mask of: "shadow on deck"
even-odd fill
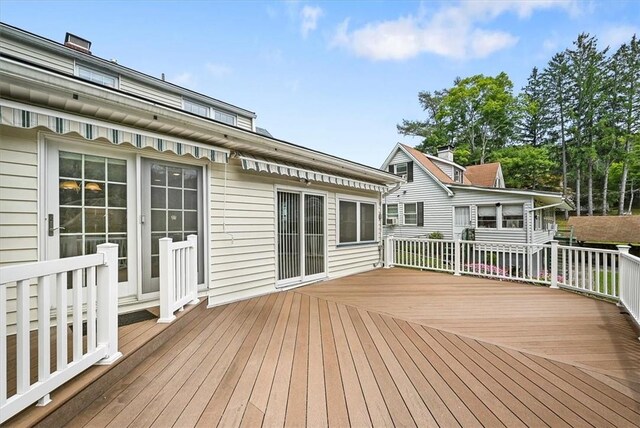
[[[76,397],[43,420],[32,416],[43,408],[30,408],[9,422],[27,425],[41,420],[48,425],[91,426],[240,426],[327,425],[348,426],[396,425],[445,426],[587,426],[632,426],[640,421],[640,347],[635,330],[615,305],[560,290],[474,278],[396,268],[374,271],[209,309],[202,304],[186,313],[169,328],[149,327],[147,344],[131,353],[102,378],[95,367],[53,394],[54,404],[75,383],[85,383]],[[173,333],[154,336],[162,328]]]

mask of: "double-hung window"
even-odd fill
[[[209,107],[205,105],[201,104],[185,99],[184,102],[184,110],[197,115],[205,117],[209,117]]]
[[[417,213],[417,203],[404,203],[404,225],[417,225],[418,216]]]
[[[497,207],[492,205],[493,206],[478,206],[477,216],[478,220],[478,228],[497,228]]]
[[[236,116],[232,114],[224,112],[211,108],[207,105],[190,100],[184,98],[183,103],[183,107],[185,111],[204,117],[215,119],[217,121],[225,123],[231,125],[236,125]]]
[[[398,204],[387,204],[385,208],[385,212],[386,224],[397,224],[398,220]]]
[[[376,207],[375,203],[359,202],[361,201],[339,200],[339,244],[366,242],[374,242],[376,239]]]
[[[523,228],[524,224],[523,205],[502,205],[502,228]]]

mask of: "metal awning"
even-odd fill
[[[168,139],[161,135],[141,131],[97,120],[74,116],[64,113],[21,104],[6,100],[0,100],[0,108],[1,124],[21,128],[32,128],[43,127],[53,132],[61,135],[75,133],[88,140],[104,139],[115,145],[127,143],[138,148],[151,147],[160,152],[172,152],[178,155],[190,155],[198,159],[204,158],[213,162],[228,163],[229,151],[225,149],[192,142],[186,140]]]
[[[237,153],[237,157],[241,160],[243,170],[251,170],[259,172],[264,172],[297,178],[302,180],[319,182],[365,190],[370,190],[379,192],[383,192],[387,190],[386,186],[339,176],[329,173],[308,168],[298,165],[269,159],[243,153]]]

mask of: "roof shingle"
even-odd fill
[[[590,216],[572,217],[568,219],[568,224],[574,227],[574,234],[578,241],[590,243],[627,243],[636,245],[640,245],[640,216],[636,215],[630,216]]]

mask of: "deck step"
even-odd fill
[[[207,307],[207,298],[197,306],[187,306],[186,310],[177,314],[177,319],[170,324],[159,324],[152,320],[145,321],[139,324],[145,327],[145,331],[141,334],[136,335],[135,328],[131,325],[127,326],[126,333],[136,337],[120,348],[124,356],[111,366],[94,366],[77,377],[51,393],[52,402],[46,406],[41,407],[31,406],[8,421],[6,426],[63,426],[90,404],[96,399],[101,396],[114,384],[123,378],[167,341],[177,334],[205,311]],[[125,330],[120,329],[119,334],[125,334]]]

